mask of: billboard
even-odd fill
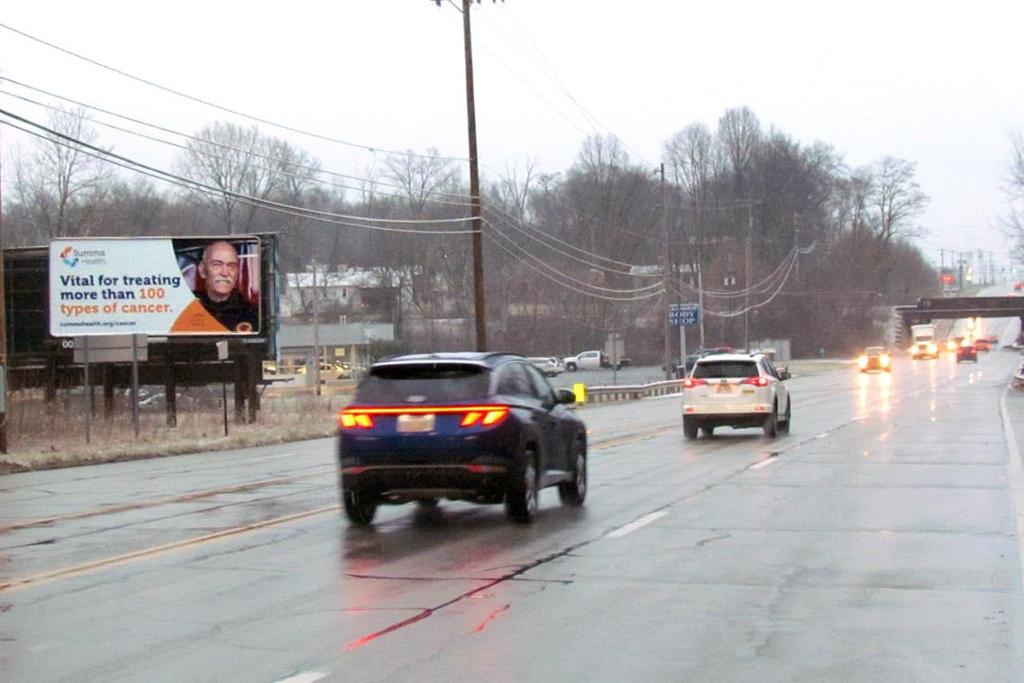
[[[160,336],[219,335],[255,335],[260,334],[264,316],[261,309],[260,238],[253,235],[209,238],[107,238],[54,240],[49,247],[49,334],[57,337],[86,335],[139,334]]]

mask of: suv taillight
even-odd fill
[[[507,416],[509,411],[507,406],[483,406],[476,409],[468,410],[464,415],[460,423],[460,427],[466,428],[479,424],[485,426],[491,426],[500,423]]]
[[[509,415],[509,405],[493,405],[445,406],[391,407],[353,407],[342,409],[339,414],[338,423],[342,429],[369,429],[374,427],[374,416],[383,415],[397,416],[402,415],[424,415],[455,414],[462,415],[460,427],[465,428],[476,426],[493,426],[499,424]]]
[[[338,425],[344,429],[369,429],[373,427],[373,420],[370,414],[366,413],[354,413],[343,410],[339,414]]]
[[[684,389],[691,389],[696,387],[705,385],[707,383],[702,379],[689,377],[683,380],[682,385]]]
[[[752,385],[758,387],[765,387],[769,385],[769,380],[764,377],[759,376],[757,377],[752,377],[743,379],[740,383],[747,385]]]

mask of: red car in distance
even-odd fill
[[[958,363],[970,360],[976,363],[978,362],[977,349],[973,344],[962,344],[957,348],[956,355],[957,364]]]

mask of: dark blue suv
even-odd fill
[[[587,486],[586,426],[570,407],[576,400],[571,390],[554,391],[543,375],[522,356],[505,353],[463,353],[408,354],[375,362],[357,389],[353,403],[339,412],[339,453],[341,498],[346,515],[354,525],[370,525],[378,505],[414,502],[434,506],[441,498],[487,504],[504,503],[509,516],[517,522],[530,523],[536,512],[539,489],[556,485],[564,505],[583,505]]]

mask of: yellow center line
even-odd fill
[[[197,545],[255,530],[283,524],[327,512],[339,510],[340,505],[333,505],[271,519],[243,526],[226,529],[201,536],[168,543],[52,571],[14,579],[0,583],[0,593],[9,592],[30,586],[34,586],[54,580],[84,573],[97,569],[124,563],[165,552]]]
[[[626,444],[645,440],[668,433],[681,430],[677,425],[659,428],[624,437],[617,438],[606,441],[599,442],[590,446],[589,450],[593,451],[602,450]]]
[[[181,540],[38,574],[0,582],[0,593],[12,591],[43,583],[129,562],[169,551],[190,547],[260,529],[283,524],[316,515],[339,510],[341,505],[332,505],[233,528]],[[62,520],[73,519],[120,511],[150,507],[167,503],[185,501],[208,496],[311,478],[323,474],[317,473],[238,485],[158,500],[72,514],[0,527],[0,531],[21,528]],[[676,430],[674,425],[594,444],[591,450],[602,450],[650,438]]]
[[[0,525],[0,533],[72,520],[141,509],[182,502],[186,502],[227,493],[236,493],[274,485],[290,483],[323,475],[323,471],[311,474],[299,475],[239,484],[163,498],[119,505],[31,520],[20,521],[5,525]]]

